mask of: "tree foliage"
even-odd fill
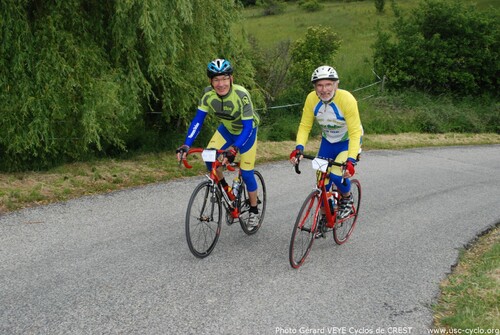
[[[412,87],[437,94],[452,93],[463,95],[470,95],[488,92],[496,94],[498,90],[500,37],[499,22],[495,15],[475,10],[474,6],[466,6],[461,2],[437,0],[424,0],[408,19],[397,10],[398,17],[391,32],[379,32],[374,48],[374,59],[375,71],[386,75],[389,79],[388,86],[395,88],[403,88]]]
[[[231,28],[240,18],[238,5],[232,0],[205,1],[201,0],[139,0],[117,1],[77,0],[53,1],[27,0],[12,1],[0,0],[0,168],[12,170],[26,168],[38,168],[99,153],[105,154],[126,150],[128,145],[148,130],[145,122],[151,113],[161,113],[163,120],[161,128],[184,126],[190,118],[202,89],[206,84],[206,64],[212,58],[222,56],[234,59],[235,69],[244,68],[241,81],[253,83],[251,63],[243,57],[244,48],[232,37]]]
[[[308,28],[304,38],[296,40],[292,45],[290,53],[291,55],[291,63],[287,78],[290,87],[287,91],[287,95],[294,99],[298,96],[304,97],[311,89],[310,77],[314,69],[322,65],[329,65],[335,67],[335,56],[339,49],[342,42],[339,36],[328,27],[318,26]]]
[[[285,9],[285,4],[283,0],[257,0],[256,3],[258,6],[262,7],[264,16],[274,15],[278,15],[283,13]]]
[[[313,12],[322,10],[324,6],[316,0],[300,0],[298,4],[300,5],[298,6],[308,12]]]
[[[385,0],[374,0],[375,2],[375,6],[377,13],[383,13],[384,11],[385,4]]]

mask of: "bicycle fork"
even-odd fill
[[[199,220],[202,221],[206,221],[210,222],[213,221],[214,213],[215,209],[215,205],[217,202],[217,197],[215,193],[215,189],[213,181],[212,182],[210,186],[207,190],[204,199],[200,214]],[[209,216],[203,215],[203,214],[208,205],[210,209],[210,211]]]
[[[301,222],[298,227],[301,230],[310,233],[314,232],[318,223],[318,219],[320,212],[320,206],[316,205],[316,197],[312,197],[314,198],[311,198],[307,208],[304,216],[303,217]],[[311,214],[311,212],[313,212],[314,218],[312,223],[310,227],[307,227],[306,224]],[[321,198],[319,198],[319,201],[321,201]]]

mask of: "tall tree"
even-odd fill
[[[144,132],[144,115],[152,111],[163,114],[165,122],[185,123],[206,81],[205,66],[211,58],[222,55],[235,58],[237,66],[248,69],[250,65],[237,39],[233,38],[232,28],[240,20],[239,7],[234,0],[142,0],[112,1],[86,0],[49,1],[31,0],[0,0],[0,169],[12,169],[45,167],[63,161],[78,159],[100,152],[106,154],[119,150],[126,150],[128,141]],[[252,71],[244,71],[242,80],[252,81]]]

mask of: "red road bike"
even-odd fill
[[[185,229],[187,241],[190,250],[196,257],[201,258],[207,257],[212,252],[216,245],[219,237],[224,216],[227,224],[232,225],[234,221],[238,220],[243,231],[248,235],[255,234],[260,228],[264,218],[266,207],[266,188],[263,176],[259,171],[253,170],[258,186],[258,200],[259,220],[256,226],[248,226],[250,202],[246,186],[242,178],[238,162],[223,165],[225,154],[224,150],[192,148],[188,151],[187,156],[196,153],[201,153],[202,159],[212,165],[211,170],[206,180],[202,181],[194,190],[188,203],[185,220]],[[221,185],[216,171],[219,167],[232,171],[238,170],[231,189],[226,191]],[[183,163],[186,168],[193,168],[184,158]],[[224,176],[229,180],[228,176]]]
[[[311,160],[313,169],[317,170],[317,181],[316,186],[313,190],[306,198],[300,210],[295,223],[290,241],[289,252],[289,259],[290,263],[293,268],[299,268],[304,262],[308,255],[317,236],[325,236],[329,231],[333,231],[333,237],[335,242],[340,245],[346,242],[352,233],[358,217],[361,199],[361,187],[360,182],[356,179],[351,179],[351,190],[354,200],[352,211],[347,217],[341,219],[337,216],[339,203],[341,195],[333,184],[331,192],[327,192],[326,187],[329,176],[329,171],[332,166],[340,166],[342,169],[342,174],[345,170],[345,163],[338,163],[331,159],[325,159],[308,155],[303,155],[303,157]],[[301,173],[300,172],[298,163],[295,167],[297,173]]]

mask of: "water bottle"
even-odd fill
[[[333,193],[329,192],[327,193],[329,206],[331,214],[333,215],[335,206],[335,198]]]
[[[239,178],[237,177],[233,180],[232,187],[232,192],[236,198],[238,196],[239,190],[241,183],[240,185]]]

